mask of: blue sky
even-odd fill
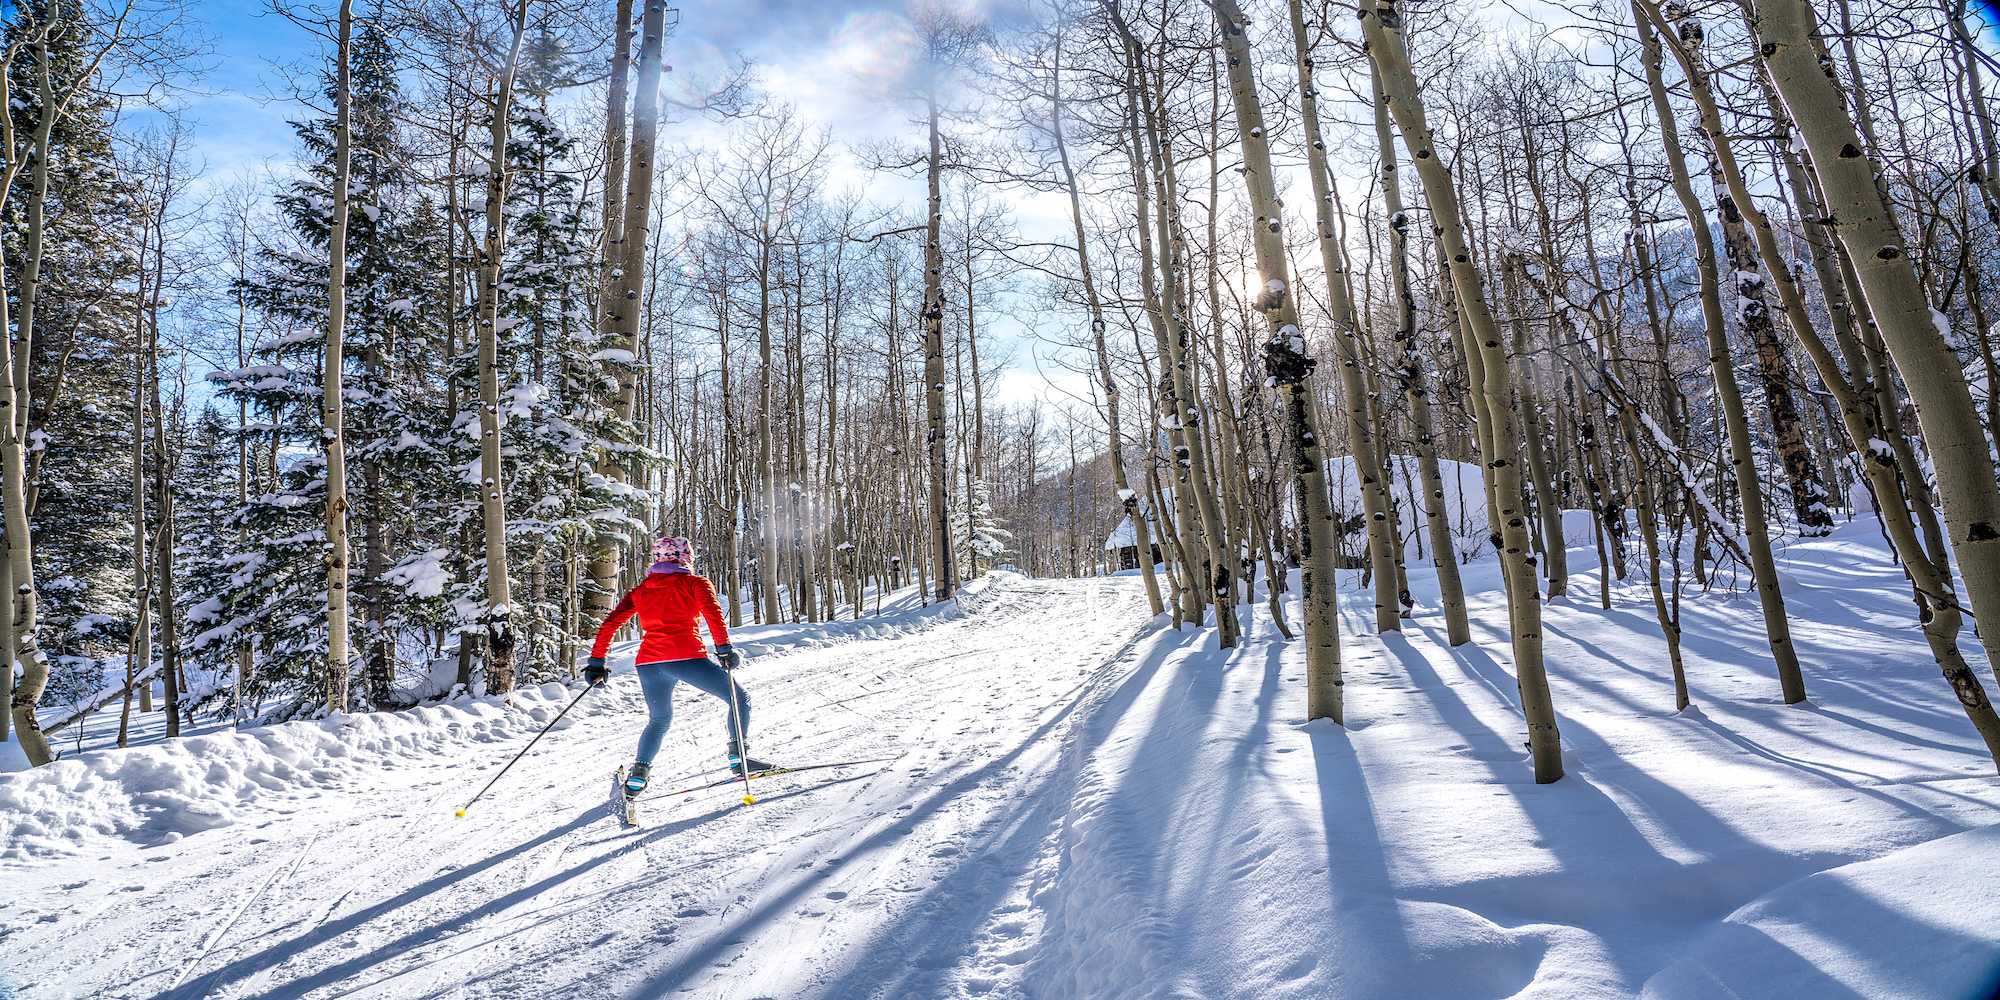
[[[670,43],[667,61],[676,67],[667,88],[700,91],[700,80],[741,56],[755,61],[768,91],[800,104],[807,117],[832,125],[845,140],[859,133],[894,131],[900,117],[864,92],[868,69],[894,65],[900,55],[893,32],[878,30],[900,4],[817,2],[810,0],[680,0],[679,26]],[[216,177],[288,162],[295,147],[288,121],[309,112],[291,98],[286,77],[279,67],[323,60],[321,40],[271,12],[261,0],[207,0],[194,8],[213,43],[208,72],[183,97],[199,148]],[[690,122],[688,131],[701,133],[701,127]]]
[[[906,179],[874,175],[846,155],[845,148],[864,139],[909,134],[906,111],[881,97],[878,86],[909,59],[908,39],[895,25],[900,3],[850,3],[809,0],[679,0],[679,24],[668,45],[668,92],[698,97],[704,80],[744,57],[756,64],[762,90],[797,105],[803,116],[832,128],[840,151],[828,168],[831,188],[860,187],[877,203],[921,200],[921,188]],[[212,45],[205,74],[180,96],[196,156],[203,164],[203,186],[291,173],[298,146],[289,122],[315,113],[293,97],[287,67],[325,65],[323,40],[269,10],[262,0],[207,0],[194,8]],[[1048,388],[1027,345],[1022,343],[1002,397],[1023,400]],[[695,117],[667,127],[662,142],[677,143],[720,139],[719,127]],[[1035,230],[1057,221],[1067,228],[1066,202],[1057,220],[1039,198],[1021,202],[1022,225]],[[970,8],[1004,13],[1013,0],[959,0]],[[129,112],[128,125],[142,124],[150,112]],[[1020,328],[1005,322],[992,332]]]

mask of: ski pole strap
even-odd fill
[[[573,700],[518,753],[503,767],[502,771],[492,779],[470,800],[460,809],[456,811],[456,815],[462,817],[466,815],[467,810],[489,791],[494,784],[545,735],[554,727],[581,699],[592,687],[587,685]]]

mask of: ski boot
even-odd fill
[[[746,777],[750,774],[773,769],[773,765],[748,756],[739,741],[729,741],[727,749],[727,753],[730,769],[737,775]]]
[[[624,788],[624,794],[628,800],[636,798],[646,787],[649,775],[650,767],[649,763],[634,763],[627,773]]]

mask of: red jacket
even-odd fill
[[[600,627],[590,656],[603,658],[614,635],[636,612],[645,635],[635,662],[642,663],[700,658],[708,654],[697,633],[697,618],[705,618],[716,646],[729,643],[727,628],[711,581],[691,573],[655,573],[623,597]]]

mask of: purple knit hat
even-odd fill
[[[655,573],[686,572],[691,568],[694,554],[691,542],[687,538],[676,536],[669,536],[658,539],[653,545],[652,552],[653,564],[649,572]]]

